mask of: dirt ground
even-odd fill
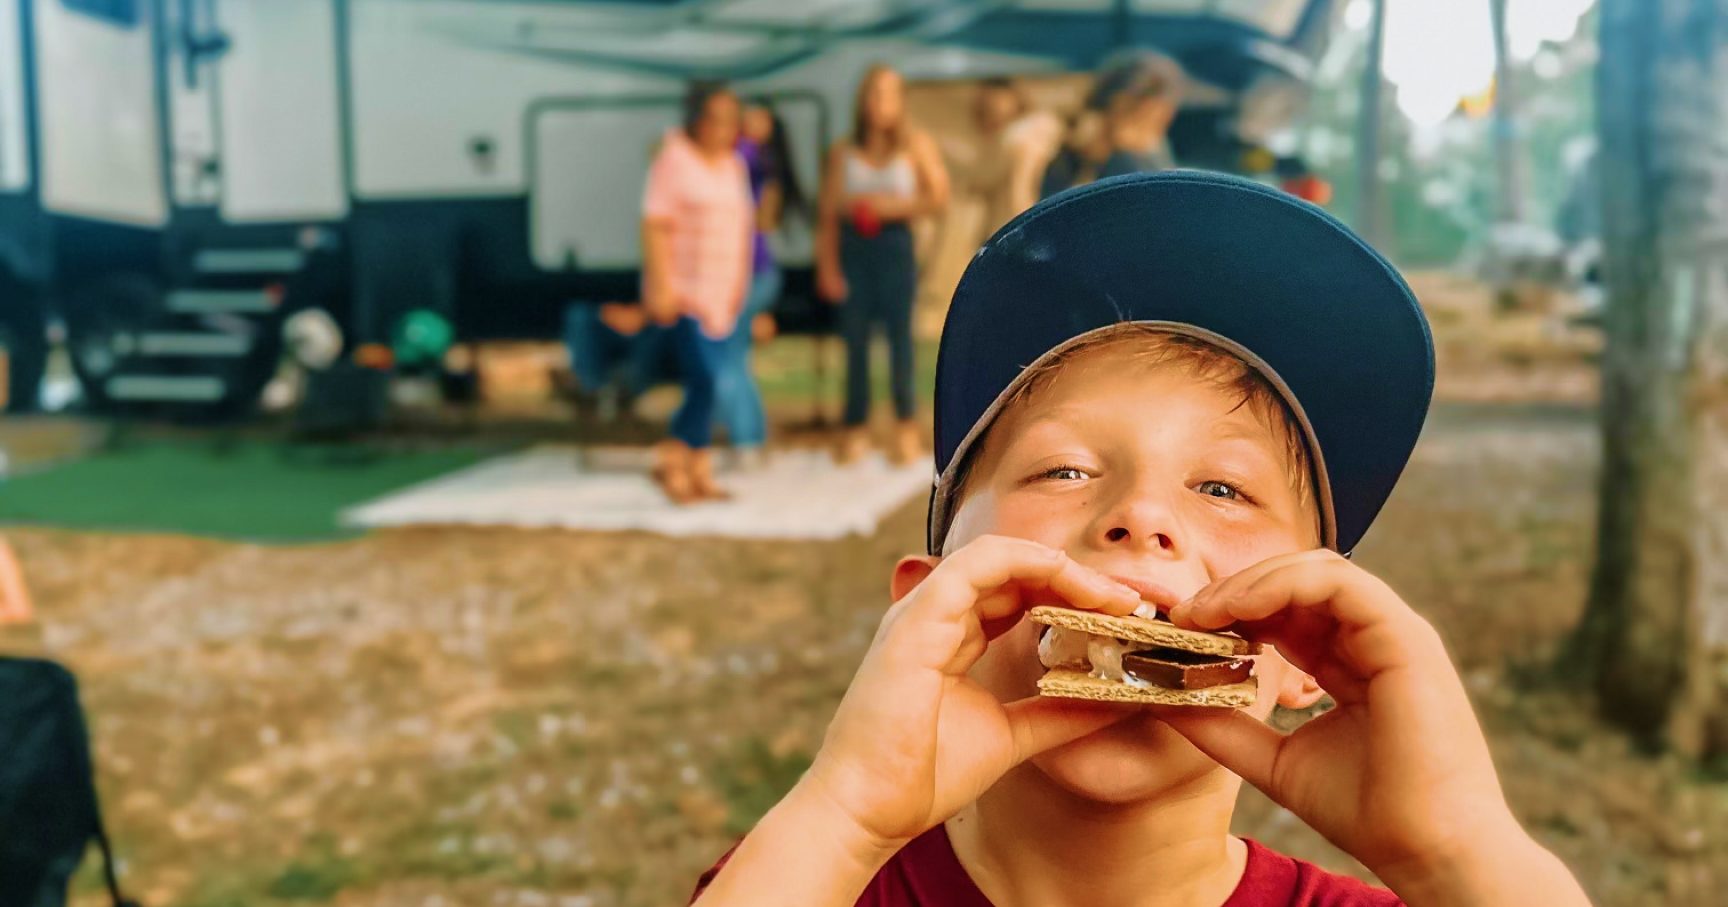
[[[9,649],[50,652],[78,672],[92,718],[102,793],[130,882],[147,904],[209,907],[316,902],[350,905],[472,904],[625,907],[682,903],[695,876],[789,786],[808,761],[886,603],[886,576],[897,556],[920,548],[922,502],[899,510],[875,536],[830,543],[695,542],[632,534],[430,530],[385,532],[333,544],[267,547],[166,536],[7,530],[34,584],[41,625],[4,635]],[[1728,788],[1665,758],[1636,755],[1577,699],[1542,680],[1585,595],[1596,464],[1589,344],[1485,313],[1474,296],[1438,277],[1423,286],[1442,346],[1441,399],[1404,481],[1358,555],[1441,627],[1486,723],[1514,810],[1580,874],[1600,905],[1715,905],[1728,882]],[[1238,813],[1238,831],[1343,871],[1354,867],[1290,815],[1250,792]],[[98,903],[86,877],[83,902]]]

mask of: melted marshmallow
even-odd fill
[[[1047,669],[1084,666],[1092,676],[1141,688],[1151,688],[1155,685],[1124,672],[1121,663],[1123,655],[1145,647],[1113,638],[1060,627],[1050,627],[1040,640],[1038,652],[1041,664]]]

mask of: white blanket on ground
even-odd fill
[[[641,449],[542,446],[502,456],[348,509],[342,515],[343,524],[361,529],[418,525],[467,525],[614,531],[639,530],[674,536],[712,536],[824,540],[874,532],[882,519],[913,496],[929,493],[933,468],[929,460],[903,467],[890,466],[878,455],[841,468],[822,450],[794,450],[775,453],[768,463],[749,472],[721,474],[721,482],[734,495],[731,500],[680,507],[669,503],[648,478],[649,452]]]

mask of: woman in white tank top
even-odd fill
[[[880,166],[866,159],[862,152],[850,151],[845,157],[843,186],[845,195],[854,198],[873,196],[899,201],[914,200],[918,189],[917,176],[909,154],[902,152],[895,154]]]
[[[878,63],[864,74],[857,93],[852,133],[831,148],[824,170],[817,233],[817,283],[819,295],[840,307],[840,329],[847,351],[845,435],[837,455],[842,462],[854,461],[868,449],[869,351],[874,326],[880,322],[889,342],[892,395],[898,422],[891,454],[897,462],[911,462],[923,454],[924,446],[916,415],[911,314],[917,279],[908,222],[940,212],[947,204],[950,182],[933,139],[907,121],[903,80],[895,70]]]

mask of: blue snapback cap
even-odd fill
[[[1324,545],[1347,555],[1353,550],[1390,494],[1420,434],[1432,395],[1435,356],[1429,326],[1413,294],[1391,264],[1335,218],[1305,201],[1245,179],[1207,172],[1179,170],[1109,178],[1052,196],[1010,221],[979,249],[955,291],[943,332],[936,371],[935,434],[937,476],[928,519],[928,551],[939,555],[952,520],[960,469],[1028,368],[1085,338],[1125,322],[1141,322],[1211,342],[1246,360],[1280,392],[1301,425],[1314,466]]]

